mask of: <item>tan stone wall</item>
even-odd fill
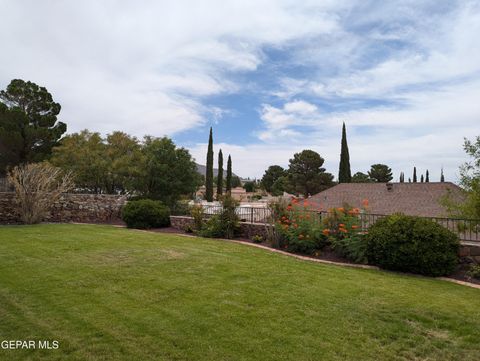
[[[53,206],[51,210],[44,220],[47,222],[69,222],[92,223],[121,223],[121,209],[126,202],[126,196],[87,194],[63,194],[60,198]],[[20,223],[20,219],[15,209],[15,197],[14,193],[0,193],[0,224],[11,224]]]

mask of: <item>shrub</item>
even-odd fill
[[[308,209],[309,205],[306,201],[301,204],[294,199],[276,223],[277,232],[281,235],[279,247],[287,249],[290,252],[306,254],[312,254],[317,250],[322,248],[326,245],[327,237],[323,233],[323,226],[315,220],[315,214]]]
[[[264,238],[263,236],[259,235],[254,235],[252,238],[253,243],[257,243],[258,244],[263,242]]]
[[[474,278],[475,279],[480,280],[480,264],[472,264],[467,272],[467,276],[470,278]]]
[[[401,215],[392,215],[379,220],[370,227],[367,239],[367,254],[369,262],[386,269],[415,273],[432,276],[450,275],[454,270],[458,260],[459,241],[456,234],[432,221],[418,217]]]
[[[213,216],[206,222],[203,224],[202,228],[199,232],[200,236],[213,238],[226,238],[231,239],[237,234],[240,228],[238,215],[236,213],[236,208],[238,204],[231,196],[225,196],[222,201],[222,208],[221,213]]]
[[[169,208],[161,203],[162,202],[148,199],[129,201],[122,210],[122,220],[126,223],[128,228],[134,228],[147,229],[152,228],[165,227],[170,225],[170,212]]]
[[[193,205],[190,209],[190,215],[192,216],[194,223],[194,230],[198,232],[202,230],[204,222],[205,213],[204,209],[202,205]]]
[[[360,211],[358,208],[351,208],[346,205],[346,206],[329,210],[328,214],[324,221],[325,228],[323,233],[327,235],[334,251],[341,256],[356,263],[367,263],[367,258],[366,254],[367,248],[367,244],[365,238],[365,234],[362,229],[361,222],[359,217]]]

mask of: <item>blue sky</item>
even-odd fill
[[[341,124],[346,123],[353,171],[367,171],[372,163],[385,163],[393,168],[395,177],[403,170],[408,178],[414,165],[422,173],[429,168],[431,179],[437,181],[442,166],[448,180],[456,181],[459,165],[466,160],[462,147],[463,139],[480,133],[480,1],[294,1],[272,0],[246,1],[114,1],[48,2],[3,0],[0,30],[3,56],[0,61],[0,87],[4,88],[12,78],[28,79],[47,87],[62,105],[61,120],[67,123],[71,133],[85,128],[103,133],[120,130],[136,135],[170,136],[179,144],[188,148],[199,163],[204,163],[208,128],[214,126],[215,148],[232,155],[235,173],[260,178],[268,164],[286,165],[294,152],[312,148],[324,157],[327,170],[337,175],[339,159]]]

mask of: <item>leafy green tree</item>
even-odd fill
[[[393,179],[392,172],[391,168],[384,164],[373,164],[371,167],[370,171],[368,173],[369,177],[376,182],[389,182]]]
[[[99,133],[84,131],[65,136],[61,141],[59,146],[54,148],[50,162],[61,168],[72,172],[77,187],[86,192],[115,194],[120,193],[130,193],[135,191],[135,183],[141,172],[140,167],[143,161],[140,144],[136,138],[122,132],[114,132],[103,139]]]
[[[0,102],[4,104],[0,108],[0,144],[2,144],[2,158],[0,162],[0,172],[5,173],[5,167],[23,163],[42,161],[51,154],[51,150],[58,142],[61,137],[66,131],[66,123],[56,121],[61,109],[60,104],[54,102],[52,96],[45,87],[41,87],[32,82],[19,79],[13,79],[5,90],[0,91]]]
[[[416,183],[417,181],[417,174],[416,167],[414,167],[413,174],[413,182]]]
[[[465,138],[463,147],[465,151],[470,158],[471,159],[460,166],[460,184],[465,191],[465,197],[463,202],[461,202],[450,195],[441,201],[447,208],[452,217],[468,219],[480,220],[480,136],[477,136],[473,142]],[[442,169],[442,179],[443,177],[443,167]],[[479,222],[477,222],[477,228]]]
[[[221,148],[218,155],[218,172],[216,184],[217,184],[217,199],[218,201],[221,197],[223,193],[223,154]]]
[[[206,179],[205,183],[206,189],[205,195],[206,199],[209,203],[213,201],[213,144],[212,127],[210,127],[209,139],[208,146],[206,162]]]
[[[144,138],[144,144],[142,148],[143,158],[143,164],[141,164],[141,177],[139,178],[137,188],[143,196],[159,200],[172,207],[178,199],[183,195],[191,195],[197,188],[200,182],[200,178],[197,172],[195,163],[187,149],[183,148],[177,148],[171,139],[166,137],[158,138],[148,136]]]
[[[226,192],[229,193],[231,192],[232,186],[232,162],[230,154],[228,157],[227,164],[226,184]]]
[[[317,152],[310,150],[303,150],[302,152],[294,154],[294,158],[290,159],[289,170],[288,169],[290,181],[295,191],[305,196],[313,195],[330,187],[333,185],[333,175],[325,172],[325,168],[322,168],[324,160]]]
[[[271,190],[271,194],[274,196],[281,196],[285,192],[289,193],[293,193],[294,191],[289,179],[290,178],[286,175],[279,178],[275,181],[273,185]]]
[[[96,132],[91,132],[84,130],[79,133],[75,133],[65,136],[58,147],[53,148],[53,153],[50,162],[56,166],[73,173],[76,186],[84,192],[101,193],[106,193],[105,187],[106,179],[108,172],[109,162],[106,156],[106,146],[100,134]]]
[[[247,192],[255,192],[256,188],[256,186],[255,182],[251,181],[247,181],[243,186],[243,187],[246,191]]]
[[[340,161],[339,170],[339,174],[338,179],[339,183],[348,183],[352,181],[352,178],[350,166],[350,162],[348,146],[347,142],[346,131],[345,123],[343,123],[342,131],[341,148]]]
[[[372,182],[372,179],[366,174],[362,172],[357,172],[352,176],[351,181],[353,183],[368,183]]]
[[[232,179],[231,184],[232,188],[241,187],[242,185],[240,177],[236,176],[232,176]]]
[[[287,175],[287,173],[284,168],[278,165],[273,165],[268,167],[263,176],[261,181],[262,185],[267,192],[272,192],[272,188],[275,182],[281,177],[283,177]]]

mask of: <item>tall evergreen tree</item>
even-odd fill
[[[221,148],[219,151],[218,158],[218,166],[217,185],[217,200],[219,200],[220,199],[222,194],[223,194],[223,156]]]
[[[411,183],[412,183],[412,182],[411,178],[408,178],[408,182]]]
[[[413,176],[413,182],[415,183],[417,182],[417,178],[416,167],[414,167]]]
[[[213,200],[213,143],[212,126],[210,129],[208,148],[207,152],[206,167],[205,183],[206,189],[205,197],[208,202],[212,202]]]
[[[425,182],[429,182],[429,172],[427,169],[426,172]]]
[[[352,178],[351,173],[349,157],[349,153],[346,135],[346,130],[345,123],[343,123],[342,131],[341,148],[340,160],[339,171],[339,175],[338,177],[339,183],[350,183]]]
[[[424,176],[425,175],[421,174],[420,182],[423,183],[424,181]]]
[[[402,171],[400,174],[399,181],[400,183],[404,183],[404,174]]]
[[[231,157],[230,155],[228,156],[227,165],[226,184],[226,192],[229,193],[231,192],[232,186],[232,164]]]
[[[444,171],[443,173],[443,168],[442,166],[441,173],[440,182],[445,182]]]

